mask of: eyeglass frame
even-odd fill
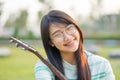
[[[67,35],[71,35],[76,33],[77,29],[75,25],[74,24],[70,24],[67,26],[66,26],[65,30],[60,32],[57,32],[60,34],[59,37],[54,38],[56,37],[54,35],[56,34],[57,36],[57,33],[54,33],[51,35],[51,39],[53,40],[57,40],[57,39],[60,40],[58,39],[63,39],[66,32]],[[72,29],[73,30],[69,30],[74,32],[71,33],[67,31],[65,31],[69,28],[70,28],[71,25]]]

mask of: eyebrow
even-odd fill
[[[57,33],[61,31],[59,30],[57,30],[50,35],[53,35]]]

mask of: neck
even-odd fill
[[[74,53],[63,53],[62,51],[61,55],[63,59],[64,60],[73,65],[76,65],[76,61],[75,58]]]

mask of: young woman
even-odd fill
[[[62,74],[66,76],[68,80],[115,80],[114,75],[112,71],[111,67],[108,61],[100,56],[94,55],[88,52],[83,49],[83,37],[82,32],[80,28],[77,24],[74,19],[64,12],[57,10],[52,10],[46,15],[42,18],[41,25],[41,34],[44,47],[45,50],[48,58],[47,60],[55,66]],[[55,76],[52,72],[42,61],[38,61],[36,65],[35,66],[35,74],[36,80],[59,80],[57,76]]]

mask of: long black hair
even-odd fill
[[[77,24],[74,19],[64,12],[57,10],[54,10],[50,11],[47,15],[43,16],[43,17],[41,21],[41,35],[43,43],[43,45],[45,49],[47,56],[50,62],[62,73],[64,74],[62,75],[65,75],[63,66],[62,61],[61,55],[59,51],[56,47],[52,47],[49,43],[50,39],[49,28],[51,23],[58,22],[56,23],[70,24],[74,24],[78,30],[80,35],[80,41],[78,49],[75,53],[75,55],[77,66],[77,80],[91,80],[91,74],[87,60],[87,58],[84,53],[83,48],[83,35],[81,30]],[[59,80],[57,76],[54,77],[56,78],[54,79]]]

